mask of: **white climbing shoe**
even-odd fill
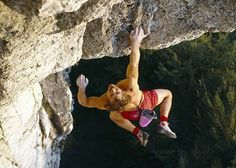
[[[168,125],[170,124],[165,121],[163,121],[161,122],[160,123],[158,127],[158,131],[157,129],[158,133],[163,134],[170,138],[177,138],[176,134],[173,132],[171,130]]]

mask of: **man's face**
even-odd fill
[[[110,101],[116,100],[114,99],[118,100],[122,100],[123,91],[118,87],[116,85],[112,84],[111,83],[108,87],[107,93],[107,97],[111,100]]]

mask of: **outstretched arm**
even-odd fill
[[[133,29],[130,34],[131,48],[130,60],[127,69],[126,74],[126,78],[127,78],[130,85],[137,85],[138,81],[138,68],[140,57],[140,53],[139,48],[141,44],[143,38],[144,38],[148,35],[145,35],[143,29],[140,27],[136,27],[134,31]]]
[[[77,96],[78,98],[78,102],[83,106],[88,107],[92,107],[90,108],[95,107],[101,109],[105,109],[104,107],[104,103],[106,99],[105,95],[103,95],[99,97],[94,96],[92,97],[87,97],[85,91],[89,81],[88,80],[84,75],[80,75],[77,80],[76,82],[79,88],[79,90]]]

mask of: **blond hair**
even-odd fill
[[[107,110],[112,111],[118,111],[118,112],[123,110],[124,106],[125,106],[129,103],[131,102],[131,97],[125,93],[123,93],[122,98],[121,100],[116,98],[112,101],[109,100],[106,104],[105,106]]]

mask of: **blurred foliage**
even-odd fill
[[[174,96],[170,119],[170,126],[177,134],[178,138],[174,141],[156,133],[156,129],[157,121],[155,121],[146,129],[151,135],[149,144],[145,149],[139,146],[134,137],[114,124],[109,120],[108,113],[104,112],[98,113],[99,110],[83,108],[76,103],[74,112],[75,126],[74,130],[68,139],[68,143],[62,156],[62,167],[68,167],[73,162],[71,167],[75,167],[76,159],[79,160],[78,166],[83,168],[98,167],[140,168],[144,167],[155,168],[159,167],[166,168],[232,168],[236,167],[236,32],[231,33],[216,33],[218,34],[207,33],[200,38],[189,42],[184,42],[170,48],[156,51],[152,50],[142,50],[139,69],[139,83],[141,89],[167,88],[171,90]],[[127,56],[115,59],[111,58],[106,58],[94,60],[81,60],[77,67],[73,67],[70,75],[72,82],[72,91],[76,99],[77,88],[75,85],[75,81],[78,75],[82,73],[86,75],[90,81],[87,91],[87,95],[99,95],[106,91],[108,84],[115,83],[124,78],[127,65],[129,60]],[[82,144],[75,144],[77,138]],[[99,151],[97,155],[93,151]],[[106,158],[100,158],[104,154]],[[78,158],[74,159],[75,153]],[[97,141],[93,141],[95,137]],[[77,155],[78,150],[80,154]]]

